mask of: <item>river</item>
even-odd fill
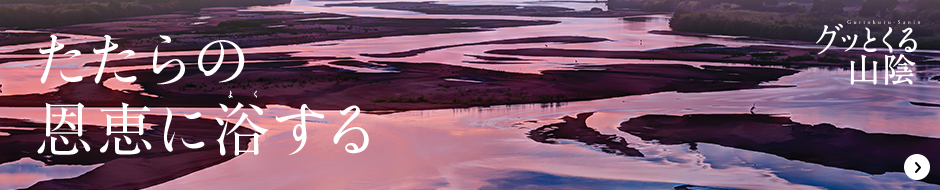
[[[810,124],[830,123],[838,127],[856,129],[869,133],[903,134],[940,139],[940,108],[913,106],[907,101],[940,102],[940,86],[937,81],[918,80],[912,85],[850,84],[850,70],[810,68],[766,85],[795,85],[791,87],[696,93],[663,93],[551,104],[532,104],[400,112],[391,114],[362,114],[350,125],[368,130],[370,141],[367,151],[351,155],[344,150],[344,143],[361,143],[361,138],[355,131],[343,137],[338,145],[330,141],[347,117],[334,110],[315,110],[326,115],[319,123],[308,123],[308,141],[301,152],[289,156],[300,144],[292,138],[293,123],[275,121],[274,116],[294,115],[297,109],[275,106],[265,109],[265,115],[251,118],[254,123],[271,130],[258,139],[260,155],[246,155],[156,186],[151,189],[185,189],[196,187],[207,189],[357,189],[390,188],[419,189],[442,188],[462,189],[491,188],[668,189],[681,185],[744,189],[931,189],[939,186],[908,179],[904,173],[894,172],[878,175],[788,159],[770,154],[704,143],[693,150],[687,145],[666,145],[644,140],[616,129],[626,120],[649,114],[681,115],[688,114],[744,114],[754,107],[756,113],[787,116],[797,123]],[[554,25],[506,28],[481,32],[404,36],[322,42],[298,45],[246,48],[245,53],[278,52],[296,52],[293,56],[325,56],[352,57],[362,61],[389,61],[432,62],[516,72],[534,73],[548,69],[571,68],[576,66],[633,63],[744,66],[749,65],[698,62],[586,58],[530,57],[541,61],[525,65],[489,65],[465,63],[474,59],[463,54],[484,55],[486,50],[543,47],[543,44],[485,45],[459,47],[433,51],[409,58],[366,58],[359,53],[387,53],[436,46],[526,37],[575,35],[613,39],[607,42],[572,44],[546,44],[554,48],[606,50],[647,50],[704,43],[738,46],[759,44],[773,45],[755,41],[649,34],[650,30],[668,30],[668,15],[656,15],[630,21],[619,18],[565,18],[459,15],[428,15],[410,12],[347,7],[322,7],[323,4],[344,2],[295,0],[291,4],[248,9],[338,13],[360,16],[411,18],[485,18],[563,21]],[[526,138],[527,131],[549,124],[561,122],[559,118],[586,112],[596,112],[586,123],[601,133],[624,137],[631,147],[641,151],[645,157],[628,157],[609,154],[575,141],[547,145]],[[98,166],[43,166],[38,162],[25,159],[0,166],[0,189],[27,187],[37,181],[78,176]],[[43,68],[30,66],[46,62],[42,60],[0,65],[3,70],[0,80],[5,95],[49,92],[58,82],[37,85]],[[448,4],[496,4],[561,6],[584,10],[594,7],[604,7],[603,3],[565,2],[442,0]],[[45,108],[0,108],[0,117],[44,120]],[[220,109],[172,108],[175,113],[201,112],[204,118],[224,116]],[[58,79],[58,72],[93,74],[97,69],[66,66],[51,71],[50,79]],[[161,55],[193,55],[197,52],[161,52]],[[105,121],[92,121],[85,124],[106,125]],[[933,68],[919,68],[921,73],[937,70]],[[90,111],[86,118],[102,114]],[[4,49],[35,48],[23,46]],[[111,88],[134,88],[115,85]]]

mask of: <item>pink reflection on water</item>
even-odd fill
[[[13,174],[9,173],[0,173],[0,188],[5,189],[10,189],[25,188],[30,186],[36,182],[48,179],[46,176],[40,174],[26,173],[17,173]]]
[[[524,137],[525,130],[488,127],[470,127],[460,123],[462,117],[477,115],[473,113],[452,115],[438,111],[429,116],[420,114],[362,115],[353,124],[369,131],[371,143],[367,151],[357,154],[346,153],[341,145],[349,142],[358,143],[360,139],[356,134],[344,136],[339,145],[332,144],[331,138],[338,128],[337,124],[346,118],[334,112],[323,112],[330,124],[307,125],[309,138],[306,146],[298,154],[287,156],[299,145],[290,136],[291,124],[279,124],[268,119],[257,121],[257,125],[267,127],[272,130],[261,138],[261,154],[241,156],[233,160],[154,187],[156,189],[172,189],[190,187],[214,189],[237,188],[322,188],[326,189],[399,188],[407,189],[422,188],[441,188],[444,183],[448,188],[465,189],[478,188],[487,184],[486,180],[497,178],[502,171],[532,171],[569,176],[577,176],[593,178],[715,185],[736,187],[791,188],[801,187],[767,176],[765,171],[744,167],[715,170],[703,169],[692,163],[658,162],[632,159],[606,154],[575,145],[552,145],[536,143]],[[276,115],[285,111],[268,109]]]
[[[60,179],[76,177],[101,165],[102,164],[97,164],[88,166],[76,165],[68,165],[46,166],[41,162],[33,160],[29,158],[23,158],[16,161],[0,164],[0,189],[11,189],[26,188],[37,182],[53,179]]]

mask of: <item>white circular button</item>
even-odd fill
[[[929,162],[925,156],[918,154],[913,154],[907,158],[904,164],[904,171],[908,177],[914,180],[919,180],[924,179],[928,175],[930,168]]]

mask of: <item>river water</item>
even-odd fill
[[[348,154],[343,145],[350,142],[360,144],[362,138],[355,132],[345,135],[338,145],[330,141],[347,117],[334,110],[316,110],[326,118],[307,125],[308,142],[296,155],[288,155],[301,144],[293,139],[292,131],[295,123],[275,121],[274,116],[296,115],[297,109],[275,106],[265,110],[265,115],[251,118],[254,123],[270,130],[259,138],[259,155],[244,155],[223,163],[153,187],[157,189],[185,189],[195,187],[210,189],[310,189],[338,189],[389,188],[418,189],[441,188],[464,189],[484,188],[668,189],[685,184],[726,188],[755,189],[933,189],[939,186],[910,180],[902,173],[891,172],[877,175],[786,159],[775,155],[703,143],[694,151],[687,145],[664,145],[643,140],[615,128],[624,120],[649,114],[668,115],[746,113],[755,105],[757,113],[782,115],[804,124],[830,123],[838,127],[858,129],[870,133],[906,134],[940,139],[940,109],[910,105],[907,101],[940,102],[940,84],[920,79],[912,85],[850,85],[850,71],[810,68],[767,85],[796,85],[792,87],[697,93],[662,93],[566,103],[513,105],[479,108],[412,111],[384,115],[362,114],[350,125],[367,130],[371,142],[365,152]],[[435,46],[527,37],[575,35],[608,38],[614,41],[580,44],[547,44],[553,48],[608,50],[645,50],[708,43],[736,46],[764,44],[754,41],[648,34],[652,30],[668,30],[668,15],[655,15],[635,22],[616,18],[564,18],[458,15],[428,15],[410,12],[348,7],[321,7],[327,3],[340,3],[344,1],[296,1],[286,5],[248,8],[252,10],[276,10],[341,13],[349,15],[407,18],[467,18],[545,20],[563,21],[555,25],[497,29],[493,31],[332,41],[298,45],[246,48],[245,53],[278,52],[296,52],[294,56],[325,56],[352,57],[362,61],[389,61],[432,62],[527,73],[578,66],[629,63],[679,64],[728,66],[733,64],[695,62],[584,58],[530,57],[541,61],[525,65],[487,65],[464,63],[474,59],[463,54],[483,55],[489,49],[542,48],[545,44],[486,45],[449,48],[406,58],[363,58],[359,53],[387,53]],[[528,139],[525,132],[541,126],[561,122],[559,118],[586,112],[596,112],[586,123],[602,133],[625,137],[632,147],[640,150],[646,157],[627,157],[608,154],[577,142],[543,144]],[[4,95],[46,92],[65,82],[57,76],[59,71],[73,75],[92,75],[98,69],[75,67],[78,63],[100,59],[94,55],[53,69],[46,84],[38,83],[43,67],[33,67],[46,60],[2,64],[0,78]],[[0,166],[0,189],[26,187],[38,181],[78,176],[98,166],[43,166],[38,162],[25,159]],[[564,6],[582,10],[605,6],[601,3],[514,1],[445,1],[449,4],[495,4]],[[45,108],[1,108],[0,117],[44,120]],[[175,113],[201,112],[204,118],[225,117],[220,109],[172,108]],[[193,55],[199,52],[161,52],[161,55]],[[85,124],[106,125],[105,121],[91,120]],[[2,51],[34,46],[0,47]],[[927,73],[935,69],[921,68],[918,72]],[[92,113],[85,118],[101,118]],[[93,36],[80,40],[97,40]],[[136,56],[149,56],[142,51]],[[113,88],[134,88],[109,85]]]

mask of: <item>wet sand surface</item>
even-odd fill
[[[587,43],[607,41],[610,39],[585,37],[583,36],[547,36],[543,37],[539,37],[515,39],[511,39],[464,44],[458,44],[454,45],[431,47],[401,52],[387,53],[382,54],[376,53],[372,53],[360,54],[368,57],[391,58],[409,57],[430,51],[456,47],[480,45],[505,44],[515,44],[538,43]]]
[[[432,63],[366,62],[338,61],[337,65],[356,66],[388,71],[376,73],[358,72],[326,66],[296,67],[307,62],[287,61],[250,65],[241,72],[242,77],[227,83],[215,83],[230,77],[236,70],[230,67],[221,69],[209,77],[199,77],[203,74],[194,66],[188,67],[182,80],[166,85],[157,85],[173,78],[181,70],[170,68],[164,71],[172,74],[157,75],[150,70],[123,71],[119,75],[139,77],[136,83],[142,86],[142,91],[118,91],[93,82],[93,77],[87,77],[81,82],[65,84],[52,93],[9,96],[0,99],[0,106],[15,107],[29,107],[46,102],[54,102],[74,104],[81,103],[87,106],[113,106],[122,103],[144,106],[179,107],[216,107],[220,103],[252,103],[257,105],[278,104],[297,108],[306,103],[313,109],[342,109],[350,105],[358,105],[366,111],[400,111],[530,103],[543,103],[587,100],[670,91],[681,92],[700,92],[750,89],[781,86],[762,86],[763,82],[772,81],[798,72],[790,69],[712,66],[698,68],[686,65],[630,64],[599,66],[587,66],[577,70],[548,70],[538,74],[528,74],[505,72]],[[234,98],[216,100],[229,94]]]
[[[599,149],[607,153],[618,155],[637,157],[641,157],[645,156],[639,150],[628,147],[629,143],[622,137],[615,135],[605,135],[587,126],[586,121],[593,113],[583,113],[577,115],[577,118],[566,116],[562,118],[565,122],[543,126],[533,130],[528,133],[528,137],[533,140],[538,142],[552,144],[559,144],[558,139],[567,139],[574,140]]]
[[[887,172],[903,172],[902,165],[911,154],[922,154],[929,158],[940,158],[940,152],[927,150],[940,145],[940,139],[905,135],[867,133],[859,130],[840,128],[827,123],[813,125],[797,123],[786,117],[758,114],[692,114],[679,116],[663,115],[646,115],[630,119],[622,124],[618,129],[646,140],[655,140],[663,144],[690,144],[692,149],[696,150],[696,143],[707,143],[773,154],[789,159],[821,164],[827,166],[860,171],[871,174],[883,174]],[[940,175],[930,175],[922,181],[934,184],[940,184]]]

